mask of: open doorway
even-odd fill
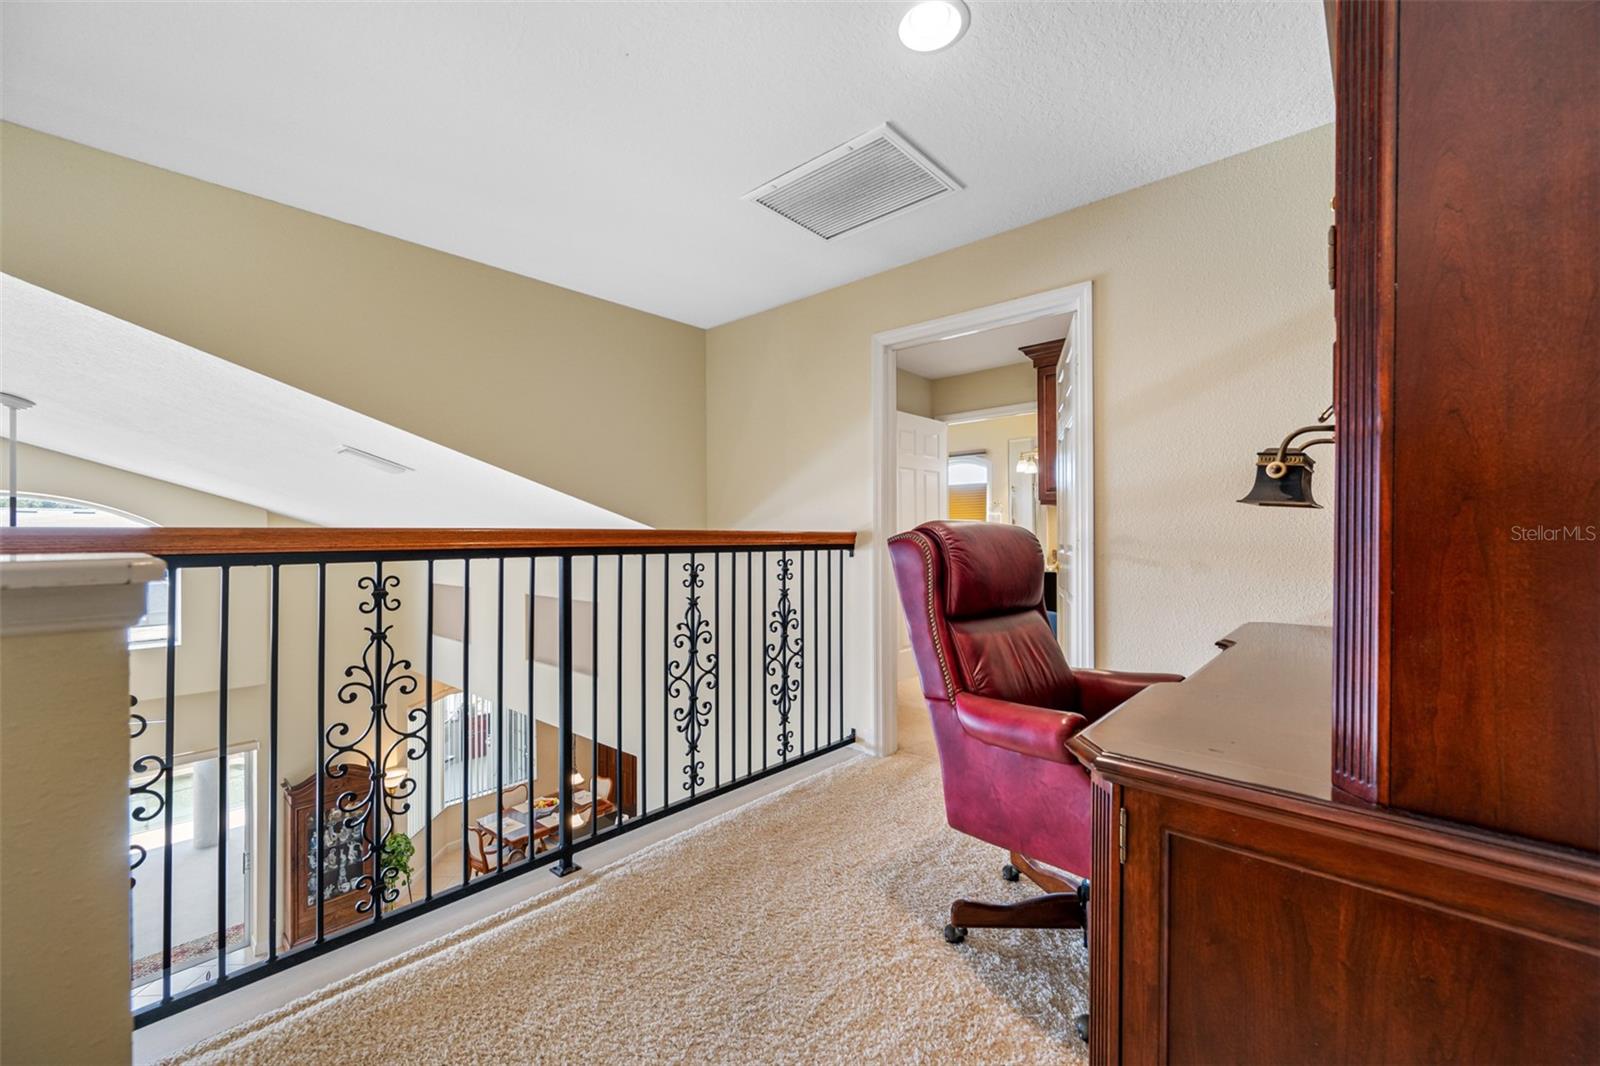
[[[1082,284],[881,334],[873,339],[874,416],[879,459],[875,469],[878,544],[899,531],[938,517],[1022,525],[1039,539],[1046,564],[1046,607],[1068,660],[1077,666],[1093,666],[1092,320],[1090,283]],[[897,681],[915,677],[915,667],[885,552],[877,594],[876,665],[879,699],[878,730],[886,753],[898,746],[895,711]]]

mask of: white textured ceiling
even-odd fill
[[[1029,360],[1019,351],[1021,347],[1065,337],[1071,314],[1045,316],[1008,326],[978,331],[961,336],[895,350],[897,367],[925,378],[937,379],[994,368],[1010,364],[1026,364]]]
[[[899,45],[894,29],[907,3],[139,3],[6,3],[3,18],[3,117],[28,127],[702,327],[722,323],[1259,146],[1332,120],[1332,96],[1320,3],[972,3],[971,30],[953,49],[917,55]],[[755,186],[887,120],[956,177],[966,191],[851,237],[826,243],[740,197]]]
[[[6,275],[0,275],[0,388],[36,402],[19,416],[20,441],[236,500],[313,523],[334,526],[619,528],[639,523]],[[414,468],[394,475],[336,452],[347,444]]]

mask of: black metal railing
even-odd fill
[[[134,653],[130,775],[131,977],[135,1024],[140,1026],[497,883],[545,866],[564,876],[587,848],[852,742],[843,677],[847,534],[746,534],[645,531],[25,531],[7,534],[7,550],[146,550],[168,562],[166,644]]]

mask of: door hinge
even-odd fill
[[[1332,290],[1336,289],[1337,251],[1337,225],[1330,225],[1328,232],[1327,261],[1327,273],[1328,287]]]
[[[1127,856],[1127,813],[1125,808],[1119,808],[1118,823],[1118,840],[1119,864],[1125,864]]]

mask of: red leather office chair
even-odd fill
[[[1066,748],[1069,737],[1151,683],[1182,681],[1181,675],[1070,669],[1047,622],[1043,602],[1043,557],[1034,535],[1013,525],[936,521],[890,538],[889,548],[938,749],[949,826],[1011,852],[1002,874],[1009,881],[1024,873],[1048,894],[1010,905],[958,900],[952,905],[946,940],[960,942],[968,927],[1073,928],[1083,925],[1091,858],[1089,776]]]

